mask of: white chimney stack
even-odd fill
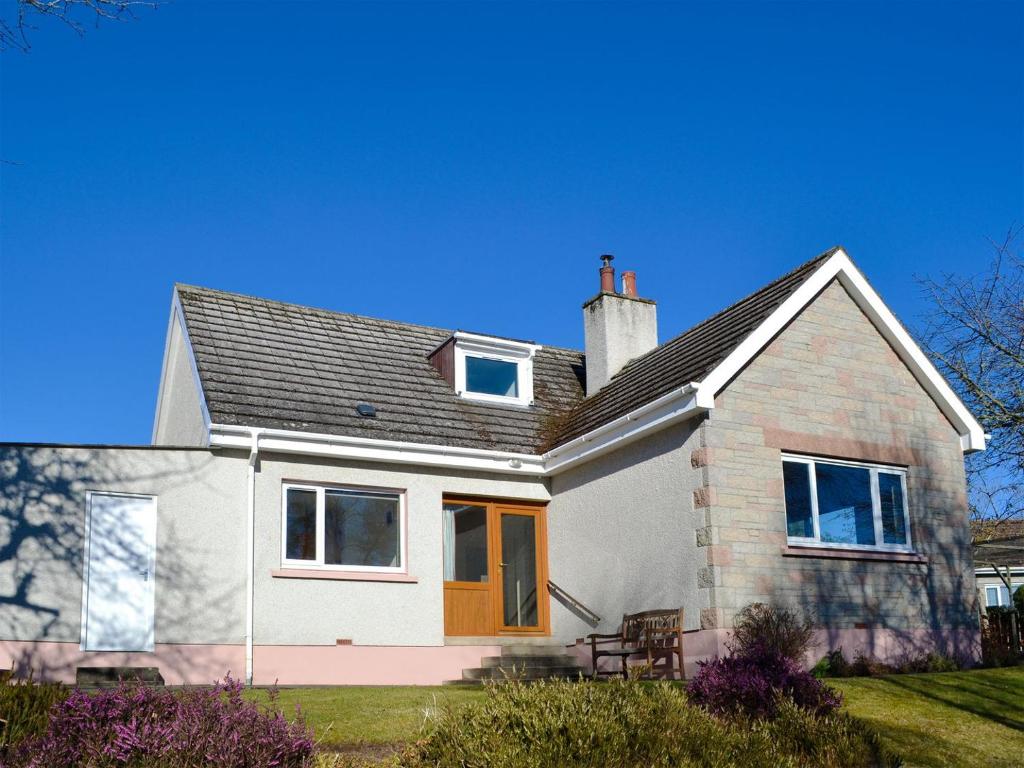
[[[588,396],[597,392],[628,362],[655,348],[658,344],[657,337],[656,305],[654,301],[638,297],[636,293],[636,272],[623,272],[622,293],[615,292],[615,271],[611,264],[613,256],[605,254],[602,258],[604,263],[600,270],[601,282],[600,293],[583,305],[586,365],[586,387]]]

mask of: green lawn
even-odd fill
[[[1024,767],[1024,668],[1018,668],[833,680],[827,681],[844,693],[846,710],[869,723],[883,736],[891,748],[903,757],[908,767],[985,766],[992,768]]]
[[[844,692],[846,709],[878,730],[891,748],[904,757],[908,768],[923,766],[946,768],[985,766],[992,768],[1024,767],[1024,668],[831,680],[827,682]],[[482,690],[454,687],[351,687],[343,688],[296,688],[280,690],[279,707],[290,715],[298,704],[323,743],[339,748],[407,742],[415,738],[429,710],[445,703],[467,703],[482,698]]]
[[[326,744],[339,747],[372,744],[392,744],[414,740],[429,710],[448,703],[455,705],[481,699],[484,695],[482,689],[451,686],[423,687],[407,686],[371,687],[367,686],[331,688],[283,688],[279,690],[278,707],[290,716],[299,704],[306,720],[314,729],[317,738]],[[266,693],[259,690],[258,695],[265,699]]]

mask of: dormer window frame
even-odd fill
[[[528,407],[534,404],[533,363],[536,352],[542,349],[542,345],[463,332],[454,333],[454,386],[457,395],[463,399],[487,403]],[[467,390],[467,359],[471,357],[513,363],[517,366],[516,385],[517,394],[513,396],[498,395]]]

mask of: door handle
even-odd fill
[[[498,565],[501,568],[503,568],[507,566],[507,563],[501,562],[499,562]]]

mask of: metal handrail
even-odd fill
[[[581,612],[585,614],[592,619],[594,624],[598,624],[602,621],[602,617],[595,612],[552,581],[548,579],[547,584],[549,591],[555,593],[563,598],[570,603]]]

